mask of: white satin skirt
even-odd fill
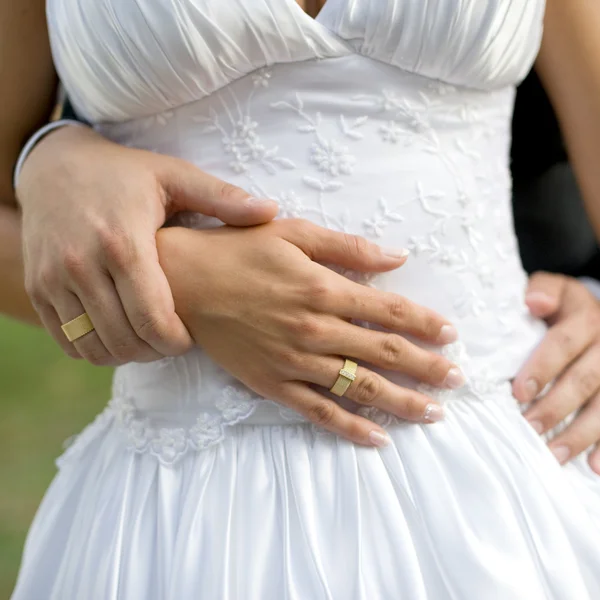
[[[394,444],[382,450],[359,447],[303,424],[277,426],[238,424],[222,442],[202,451],[188,452],[174,465],[164,465],[150,454],[131,451],[116,421],[106,414],[75,442],[41,505],[30,532],[13,600],[594,600],[600,599],[600,478],[592,472],[583,457],[561,468],[537,434],[526,424],[508,390],[479,400],[449,403],[445,422],[426,426],[398,423],[388,426]]]

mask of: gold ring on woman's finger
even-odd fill
[[[331,388],[330,392],[339,397],[343,396],[356,378],[357,367],[358,367],[357,363],[347,358],[346,358],[343,366],[339,371],[337,380]]]

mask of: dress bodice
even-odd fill
[[[410,72],[456,85],[485,89],[497,88],[518,82],[529,70],[540,41],[544,0],[328,0],[315,21],[293,0],[63,0],[47,0],[52,48],[59,73],[78,111],[93,122],[126,120],[165,111],[200,99],[262,67],[278,64],[339,57],[357,53]]]
[[[465,394],[481,394],[513,376],[544,331],[529,315],[523,301],[527,278],[521,265],[512,224],[508,157],[514,84],[530,69],[541,35],[543,0],[330,0],[315,21],[290,0],[48,0],[52,45],[59,72],[78,111],[89,118],[103,135],[122,144],[179,157],[258,196],[279,200],[281,217],[309,219],[322,226],[361,235],[384,246],[409,248],[413,254],[402,269],[370,278],[353,272],[344,275],[382,290],[398,293],[441,313],[457,326],[463,347],[450,349],[471,382],[461,393],[424,389],[439,400]],[[112,407],[138,451],[150,450],[168,463],[191,447],[200,449],[220,441],[234,423],[281,424],[299,417],[256,397],[197,348],[184,356],[147,365],[131,364],[117,370]],[[195,215],[185,215],[184,225],[207,228],[220,223]],[[414,388],[419,384],[396,373],[384,373],[391,381]]]

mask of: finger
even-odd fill
[[[458,339],[458,331],[448,321],[434,311],[413,302],[399,295],[370,288],[348,281],[342,284],[343,288],[342,292],[324,299],[330,301],[328,305],[323,307],[327,312],[346,318],[376,323],[390,330],[404,333],[435,344],[448,344],[454,342]]]
[[[82,357],[92,364],[99,366],[115,366],[117,362],[104,345],[100,339],[96,331],[91,331],[72,343]],[[61,324],[67,323],[81,315],[87,312],[77,296],[73,293],[65,290],[58,297],[54,299],[54,305]]]
[[[600,343],[591,347],[572,364],[552,387],[550,391],[526,412],[525,417],[540,434],[555,427],[569,415],[579,408],[598,392],[600,388]]]
[[[82,357],[73,344],[69,342],[61,328],[61,321],[53,307],[48,305],[40,305],[36,304],[35,307],[44,327],[61,347],[64,352],[70,357],[77,360],[81,359]]]
[[[391,440],[385,430],[367,419],[350,413],[340,406],[334,401],[323,396],[302,382],[287,382],[284,386],[279,398],[272,399],[283,403],[298,412],[314,424],[355,443],[367,446],[381,447],[389,445]]]
[[[186,352],[192,345],[192,340],[185,326],[176,313],[171,289],[159,262],[154,237],[142,247],[124,238],[121,247],[115,246],[106,257],[107,265],[128,320],[138,337],[163,356],[175,356]]]
[[[299,248],[313,261],[325,264],[333,264],[346,268],[366,272],[382,272],[391,270],[399,267],[406,262],[409,251],[403,248],[382,248],[359,236],[333,231],[302,220],[289,220],[280,222],[282,237]]]
[[[533,315],[539,318],[546,318],[555,313],[559,308],[566,283],[564,278],[545,272],[537,272],[530,277],[525,298],[525,302]]]
[[[266,223],[274,219],[278,212],[278,204],[273,200],[253,197],[241,188],[225,182],[199,169],[190,163],[177,158],[167,159],[162,155],[159,160],[155,161],[160,183],[165,191],[168,212],[191,211],[218,218],[225,223],[235,226],[248,226]]]
[[[513,394],[518,401],[524,403],[534,400],[544,387],[566,369],[568,365],[586,350],[593,342],[595,333],[586,321],[586,313],[580,312],[552,327],[518,374],[513,383]]]
[[[378,374],[364,367],[358,366],[356,377],[343,396],[362,405],[375,407],[406,420],[424,423],[432,423],[443,419],[444,412],[442,407],[426,396],[415,391],[397,386]],[[332,387],[338,378],[340,369],[343,365],[343,360],[333,357],[318,357],[307,369],[306,380],[328,389]]]
[[[600,440],[600,394],[598,394],[585,407],[568,427],[550,442],[549,446],[560,463],[564,464]]]
[[[106,274],[98,272],[89,275],[85,280],[81,280],[74,290],[87,312],[101,341],[118,364],[123,364],[131,362],[150,362],[164,357],[137,335],[128,319],[120,298],[117,294],[113,280]]]
[[[446,388],[454,389],[464,386],[465,378],[459,367],[441,355],[423,349],[410,342],[397,334],[374,331],[351,325],[343,325],[324,338],[323,347],[318,349],[325,354],[348,356],[352,356],[383,369],[401,372],[422,382]]]
[[[588,459],[588,462],[593,471],[599,475],[600,475],[600,443],[597,443],[594,450],[591,453]]]

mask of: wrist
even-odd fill
[[[38,130],[27,142],[20,153],[14,170],[13,179],[13,186],[16,190],[23,169],[28,159],[35,149],[51,136],[61,130],[77,128],[80,129],[87,129],[87,125],[74,120],[65,119],[50,123]]]

